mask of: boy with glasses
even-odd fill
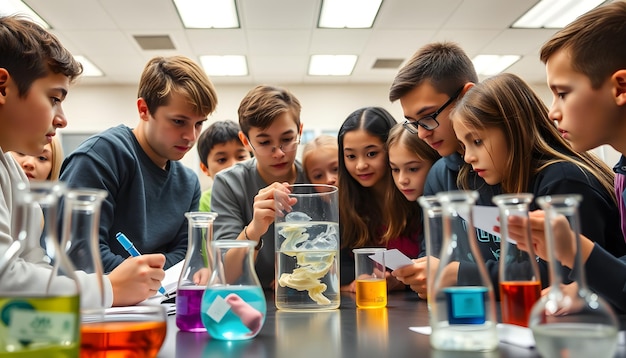
[[[439,192],[458,190],[457,179],[460,169],[465,164],[462,157],[463,151],[457,139],[449,117],[452,109],[458,99],[479,81],[471,60],[457,44],[444,42],[428,44],[418,50],[396,76],[390,89],[389,96],[390,101],[400,101],[406,120],[403,126],[428,144],[442,156],[431,168],[426,179],[424,190],[424,196],[434,195]],[[426,298],[427,286],[426,257],[421,257],[412,264],[396,270],[391,273],[412,288],[422,298]],[[497,266],[500,238],[477,229],[477,238],[480,243],[481,252],[491,274],[493,281],[497,279]],[[491,197],[500,193],[499,186],[488,186],[479,176],[472,173],[471,183],[480,193],[477,205],[492,205]],[[469,278],[476,273],[473,269],[462,269],[457,266],[448,271],[459,280]],[[433,277],[438,265],[437,258],[430,258]],[[432,253],[438,255],[440,242],[433,242]],[[426,253],[424,241],[422,240],[422,253]]]
[[[274,284],[274,266],[275,258],[273,225],[275,214],[273,193],[275,189],[289,192],[288,185],[298,183],[308,183],[305,173],[296,156],[302,130],[300,119],[301,106],[297,98],[285,89],[264,85],[260,85],[249,91],[243,99],[238,110],[240,129],[239,137],[244,145],[254,153],[254,159],[238,163],[216,175],[212,188],[211,209],[219,214],[214,224],[214,235],[216,239],[252,240],[257,242],[255,268],[263,288],[272,288]]]

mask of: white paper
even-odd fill
[[[501,237],[500,233],[494,232],[494,227],[499,227],[500,223],[498,219],[500,214],[498,207],[486,206],[482,206],[476,205],[473,209],[473,218],[475,227],[497,237]],[[467,214],[459,211],[459,215],[465,220],[467,220]],[[507,237],[507,241],[513,244],[518,244],[513,240]]]
[[[384,256],[385,266],[392,270],[408,265],[412,265],[413,261],[397,249],[392,249],[379,252],[369,256],[373,260],[382,265],[383,258]]]
[[[533,348],[535,344],[534,338],[532,332],[529,328],[514,325],[498,323],[497,326],[498,337],[500,342],[514,345],[525,348]],[[409,327],[410,330],[421,334],[428,335],[432,334],[432,328],[429,326],[418,326],[414,327]]]
[[[218,295],[210,306],[206,312],[207,315],[216,322],[219,323],[226,314],[230,309],[231,307],[225,299]]]

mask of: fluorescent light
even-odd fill
[[[351,74],[356,63],[357,57],[356,55],[312,55],[310,61],[308,74],[314,76],[347,76]]]
[[[82,64],[83,68],[82,76],[89,77],[100,77],[104,76],[104,74],[98,67],[85,57],[80,55],[76,56],[74,56],[75,60],[76,60]]]
[[[236,6],[234,0],[173,0],[183,23],[186,28],[238,28],[239,24]]]
[[[371,28],[381,5],[382,0],[323,0],[318,25],[321,28]]]
[[[203,56],[200,56],[201,63],[206,73],[210,76],[247,76],[248,72],[246,58],[245,56],[237,55],[230,55],[220,56],[207,55]]]
[[[581,15],[596,7],[606,0],[541,0],[533,7],[528,11],[511,26],[514,28],[561,28],[565,26]]]
[[[37,14],[27,5],[23,2],[18,0],[4,0],[0,2],[0,15],[7,15],[20,14],[24,15],[28,17],[34,22],[38,24],[46,29],[50,29],[52,27]]]
[[[489,76],[497,74],[503,71],[512,65],[519,60],[522,56],[514,55],[479,55],[472,59],[475,69],[478,74]]]

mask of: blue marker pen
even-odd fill
[[[131,256],[136,257],[141,255],[131,242],[123,233],[119,232],[116,234],[116,238],[118,241]],[[164,288],[160,287],[158,291],[159,292],[167,297],[169,297]]]

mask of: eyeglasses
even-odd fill
[[[296,136],[294,139],[287,143],[284,143],[278,146],[270,146],[269,142],[260,144],[257,142],[256,147],[252,145],[252,142],[248,137],[248,141],[250,145],[255,152],[260,155],[271,155],[275,152],[278,147],[284,153],[296,151],[300,142],[300,136]]]
[[[431,114],[425,116],[416,121],[411,121],[407,120],[403,123],[403,127],[412,134],[418,134],[418,126],[420,126],[427,130],[432,130],[436,129],[439,125],[439,123],[436,119],[437,116],[455,100],[456,100],[464,88],[462,86],[454,95],[450,97],[448,101],[443,104],[438,110]]]

